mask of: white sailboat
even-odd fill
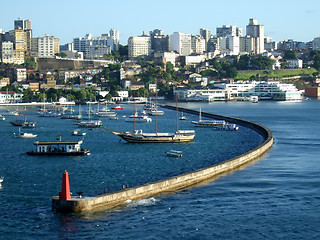
[[[171,133],[163,132],[165,133],[159,133],[157,130],[157,115],[155,115],[155,132],[151,133],[145,133],[141,130],[136,130],[135,127],[135,123],[134,126],[134,131],[132,132],[124,132],[112,131],[114,134],[129,142],[136,143],[177,143],[188,142],[194,139],[195,135],[195,131],[193,130],[178,130],[178,117],[177,120],[177,128],[175,132]]]

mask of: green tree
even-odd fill
[[[284,56],[283,58],[287,60],[296,59],[298,59],[296,53],[296,51],[292,50],[287,50],[289,51],[285,51]]]

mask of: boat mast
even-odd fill
[[[178,107],[177,100],[178,102],[177,94],[176,95],[176,131],[178,131]]]
[[[157,109],[157,103],[158,93],[157,84],[157,80],[155,81],[156,87],[156,97],[155,112],[155,132],[157,136],[157,114],[158,116]]]
[[[136,116],[135,103],[135,98],[133,95],[134,107],[134,112],[133,110],[134,114],[133,112],[134,116],[134,134],[136,131],[136,127],[135,122]]]

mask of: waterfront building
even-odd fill
[[[138,36],[134,37],[130,37],[128,40],[128,55],[129,59],[132,59],[149,57],[151,53],[151,41],[150,36]]]
[[[0,91],[0,103],[18,103],[22,102],[22,98],[23,96],[22,92],[20,95],[20,93],[16,93],[13,91]]]
[[[191,54],[192,53],[191,44],[191,34],[187,34],[179,32],[174,32],[170,37],[171,47],[171,51],[175,51],[177,52],[182,56],[187,56]]]
[[[238,99],[243,99],[248,98],[251,96],[258,96],[262,100],[301,100],[302,98],[301,92],[292,84],[281,83],[276,81],[270,82],[259,82],[254,81],[250,82],[240,82],[232,84],[228,84],[224,83],[220,84],[215,84],[215,87],[226,90],[227,100]]]
[[[249,19],[249,23],[246,27],[246,34],[247,36],[251,36],[253,38],[254,54],[260,54],[264,52],[264,26],[262,25],[258,25],[258,21],[259,20],[251,18],[253,19]]]
[[[320,98],[320,87],[307,87],[305,90],[305,91],[304,95],[308,97],[311,97]]]
[[[226,90],[220,89],[177,89],[176,91],[175,89],[173,94],[177,96],[179,102],[180,101],[192,101],[207,102],[218,101],[222,101],[226,100]]]

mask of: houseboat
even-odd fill
[[[35,149],[35,150],[27,152],[28,155],[37,156],[47,155],[48,156],[73,156],[90,155],[90,150],[81,148],[81,145],[83,141],[52,141],[44,142],[36,141],[35,143],[34,141]]]

